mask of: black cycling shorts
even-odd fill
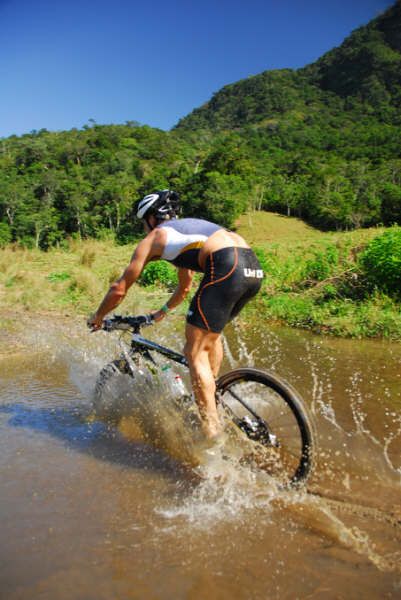
[[[228,322],[234,318],[251,298],[255,296],[260,289],[263,277],[263,272],[258,260],[252,250],[248,248],[227,247],[212,253],[206,260],[204,277],[191,303],[187,316],[187,322],[192,325],[216,333],[220,333]]]

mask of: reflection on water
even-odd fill
[[[240,443],[215,449],[203,449],[196,424],[166,400],[165,390],[154,388],[151,402],[143,389],[136,397],[133,411],[129,387],[123,402],[120,397],[111,401],[115,423],[91,418],[93,391],[99,369],[121,351],[116,335],[90,335],[71,325],[58,331],[43,326],[23,337],[24,350],[14,355],[11,350],[0,362],[0,455],[1,489],[0,596],[8,599],[195,598],[397,598],[401,589],[401,557],[399,552],[401,511],[400,490],[401,462],[400,377],[401,347],[380,342],[364,342],[317,338],[296,330],[231,327],[226,338],[227,355],[225,369],[248,364],[277,371],[298,389],[314,412],[319,445],[318,463],[307,490],[284,492],[266,474],[244,463]],[[148,333],[179,349],[181,336],[161,327]]]

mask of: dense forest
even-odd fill
[[[180,121],[172,131],[166,132],[133,122],[122,125],[100,125],[92,121],[81,129],[64,132],[33,131],[28,134],[0,139],[0,246],[18,240],[22,245],[44,248],[63,242],[65,237],[114,237],[120,241],[127,241],[138,232],[138,225],[133,217],[133,205],[141,194],[168,186],[181,192],[184,215],[204,216],[231,227],[238,216],[248,209],[272,210],[298,216],[323,229],[350,229],[379,224],[401,223],[401,0],[397,1],[389,10],[350,35],[341,46],[330,51],[313,64],[300,69],[268,71],[224,87],[205,104]]]

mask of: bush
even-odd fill
[[[282,319],[292,326],[301,327],[308,327],[314,324],[314,305],[312,299],[304,298],[294,295],[284,295],[282,294],[266,299],[265,303],[271,316],[277,319]]]
[[[11,230],[8,224],[3,222],[0,222],[0,248],[6,247],[5,246],[9,243],[10,243],[12,238],[11,231]]]
[[[31,249],[35,248],[35,239],[31,236],[25,235],[27,236],[22,236],[18,241],[19,244],[22,248]]]
[[[360,262],[364,275],[369,283],[393,296],[401,297],[401,227],[394,227],[373,239],[368,245],[360,258]]]
[[[314,257],[306,261],[306,265],[303,274],[303,278],[313,280],[322,281],[328,278],[334,273],[339,261],[339,252],[337,247],[329,243],[323,251],[319,250],[314,252]]]
[[[173,287],[177,285],[178,280],[176,270],[172,265],[164,261],[150,262],[145,268],[140,279],[140,283],[146,286],[160,283],[168,287]]]
[[[258,247],[254,247],[253,249],[256,256],[257,257],[262,269],[263,270],[265,274],[270,273],[272,269],[272,265],[266,250],[262,248]]]

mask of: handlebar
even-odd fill
[[[109,332],[115,330],[131,330],[135,333],[138,333],[141,327],[144,327],[152,325],[154,321],[153,315],[125,316],[114,315],[111,319],[107,319],[103,321],[102,329]]]

